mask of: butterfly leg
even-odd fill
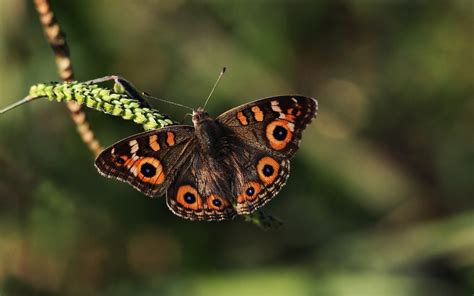
[[[150,107],[148,103],[144,99],[140,93],[131,82],[120,76],[116,75],[110,75],[83,82],[89,84],[96,84],[104,82],[113,81],[115,82],[114,89],[118,92],[124,92],[132,98],[139,100],[142,107]]]

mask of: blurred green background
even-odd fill
[[[223,65],[229,68],[207,108],[213,116],[251,100],[276,94],[299,93],[319,99],[320,115],[306,131],[300,150],[292,162],[292,173],[284,190],[264,209],[286,222],[279,230],[265,231],[240,219],[219,223],[190,222],[176,217],[167,209],[164,199],[147,199],[125,183],[105,179],[94,170],[93,157],[77,134],[64,104],[36,101],[0,117],[0,295],[446,295],[471,295],[474,291],[474,53],[474,2],[470,0],[440,1],[184,1],[98,1],[52,1],[52,5],[69,42],[77,80],[83,81],[110,74],[119,74],[129,79],[140,89],[159,97],[192,106],[202,105]],[[25,96],[31,84],[58,80],[53,54],[47,44],[31,1],[0,0],[0,106],[5,106]],[[139,126],[88,109],[89,120],[104,146],[141,130]],[[153,104],[176,120],[183,120],[186,110],[162,103]]]

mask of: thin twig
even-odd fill
[[[35,5],[40,18],[46,37],[54,52],[56,62],[60,78],[65,81],[70,81],[74,80],[74,75],[72,67],[72,62],[70,56],[69,48],[66,41],[65,36],[60,27],[55,17],[48,0],[34,0]],[[80,105],[72,101],[67,102],[67,106],[71,113],[71,116],[83,141],[96,156],[103,150],[98,140],[92,130]]]

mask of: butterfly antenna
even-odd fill
[[[35,99],[40,98],[41,98],[41,96],[39,97],[26,96],[26,97],[17,102],[10,105],[0,110],[0,114],[3,114],[9,111],[26,103]]]
[[[192,117],[192,113],[186,113],[183,118],[182,122],[184,122],[184,121],[188,116],[191,117]]]
[[[206,106],[215,89],[224,73],[225,73],[226,69],[226,67],[223,67],[223,68],[220,73],[210,93],[206,100],[204,105],[203,108],[203,110]]]
[[[142,92],[142,95],[148,98],[154,99],[159,101],[174,105],[185,108],[190,110],[194,110],[192,108],[178,103],[162,99],[154,97],[145,92]]]

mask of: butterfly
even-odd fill
[[[137,134],[122,140],[104,150],[96,159],[95,166],[102,175],[129,183],[139,191],[150,197],[166,196],[166,203],[173,213],[183,218],[191,220],[219,221],[253,213],[272,199],[286,183],[290,169],[290,160],[295,154],[299,147],[303,131],[317,114],[318,105],[315,99],[303,96],[292,95],[265,98],[233,108],[214,119],[201,107],[193,110],[192,117],[193,126],[187,125],[174,125]]]

